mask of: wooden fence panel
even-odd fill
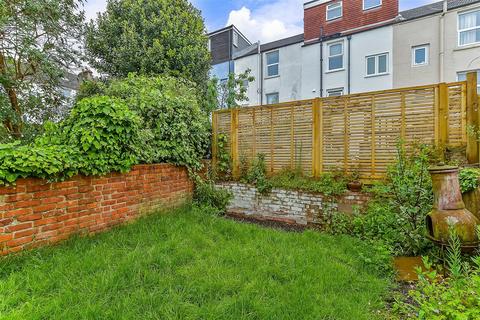
[[[398,140],[402,139],[407,143],[417,142],[445,146],[462,147],[467,145],[467,83],[462,81],[454,83],[415,87],[300,101],[265,106],[242,108],[216,112],[214,116],[215,130],[214,136],[225,134],[239,146],[232,147],[232,152],[238,152],[235,158],[243,162],[249,163],[260,153],[265,155],[267,170],[272,173],[288,168],[301,168],[306,173],[317,176],[323,172],[342,170],[347,174],[358,171],[363,179],[377,179],[383,177],[389,164],[395,159]],[[232,125],[232,119],[238,122],[238,126]]]

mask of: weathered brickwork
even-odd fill
[[[357,30],[366,27],[376,27],[380,23],[389,21],[397,17],[399,10],[399,4],[398,0],[383,0],[381,6],[368,10],[363,10],[363,0],[349,0],[343,2],[343,17],[329,21],[326,20],[326,10],[327,6],[336,1],[330,1],[304,10],[304,37],[306,42],[317,39],[322,35],[327,36],[352,30]]]
[[[133,220],[143,214],[180,205],[191,197],[194,186],[189,179],[186,169],[165,164],[135,166],[131,172],[123,174],[117,173],[102,177],[91,177],[77,176],[67,181],[52,183],[39,179],[21,179],[12,187],[0,187],[0,254],[5,255],[27,249],[57,242],[68,238],[73,234],[91,234],[100,232],[119,224]]]
[[[267,195],[261,195],[255,187],[249,185],[237,183],[223,183],[216,186],[232,191],[234,197],[228,208],[228,213],[239,216],[243,215],[261,220],[267,220],[287,223],[304,225],[317,223],[321,221],[324,210],[333,210],[337,209],[342,212],[348,213],[352,213],[354,206],[364,206],[370,198],[367,194],[347,192],[343,195],[337,196],[333,200],[321,194],[317,194],[295,191],[290,191],[278,189],[273,189],[271,193]]]

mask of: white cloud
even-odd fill
[[[258,7],[252,10],[245,6],[238,10],[234,10],[230,12],[227,25],[233,24],[252,41],[256,41],[260,40],[263,43],[280,39],[299,34],[303,32],[303,0],[278,0],[271,3]]]

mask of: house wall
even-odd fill
[[[304,6],[304,16],[305,40],[306,42],[320,38],[323,29],[323,37],[353,29],[364,27],[393,19],[398,15],[398,11],[399,5],[398,0],[382,0],[382,6],[368,10],[363,10],[363,0],[343,0],[343,16],[339,19],[328,21],[326,19],[326,9],[329,4],[334,3],[339,1],[331,1],[320,0],[308,2]]]
[[[350,87],[351,93],[356,93],[368,91],[391,89],[393,86],[392,55],[393,27],[387,26],[351,35],[350,44],[346,36],[323,42],[323,96],[327,96],[327,90],[339,88],[343,88],[346,95],[348,91],[348,46],[351,45],[350,70]],[[320,43],[302,46],[302,90],[301,99],[308,99],[320,96]],[[389,52],[389,71],[387,75],[368,77],[366,75],[366,56]],[[328,44],[342,42],[344,45],[344,59],[343,63],[344,67],[342,70],[328,71]]]
[[[297,100],[301,100],[302,74],[302,66],[301,57],[302,43],[292,45],[269,51],[270,52],[279,50],[279,76],[270,78],[266,77],[267,73],[267,61],[266,57],[267,51],[262,54],[263,59],[264,73],[264,83],[263,94],[264,102],[266,102],[266,95],[269,94],[279,92],[279,101],[282,102]]]
[[[180,205],[191,198],[193,187],[186,169],[165,164],[135,166],[132,171],[124,174],[116,173],[101,177],[92,177],[76,176],[67,181],[52,183],[39,179],[20,179],[15,186],[0,187],[0,255],[6,255],[11,253],[58,242],[68,238],[73,234],[85,235],[101,232],[119,224],[133,220],[144,214]]]
[[[352,35],[351,44],[351,93],[356,93],[380,90],[393,89],[393,60],[392,56],[393,52],[393,26],[388,26],[380,28],[374,29],[364,32]],[[376,76],[367,77],[366,72],[366,57],[382,53],[389,53],[388,66],[388,74]]]
[[[249,69],[251,70],[251,75],[256,79],[252,82],[248,84],[247,96],[249,100],[240,104],[247,105],[260,105],[260,95],[259,91],[260,79],[261,76],[259,67],[260,65],[259,56],[258,54],[254,54],[235,60],[235,74],[241,74],[245,72],[245,71]]]
[[[460,72],[480,69],[480,44],[473,45],[462,47],[458,47],[458,33],[457,28],[459,12],[468,11],[477,8],[480,10],[480,3],[448,11],[445,16],[445,34],[441,36],[441,23],[442,15],[440,14],[401,23],[397,24],[393,26],[394,78],[394,87],[401,87],[419,85],[441,82],[452,82],[457,81],[457,73]],[[412,47],[425,44],[429,44],[429,63],[425,66],[413,66],[412,55]],[[441,38],[444,37],[445,49],[443,67],[441,64]]]

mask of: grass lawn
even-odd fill
[[[390,283],[388,279],[377,275],[364,261],[376,259],[366,245],[348,237],[332,237],[315,232],[291,233],[232,221],[212,216],[199,209],[184,208],[167,215],[153,215],[127,226],[90,238],[77,238],[55,247],[47,248],[0,260],[0,319],[281,319],[341,319],[356,320],[377,318],[375,310],[382,308],[382,297],[387,291]]]

